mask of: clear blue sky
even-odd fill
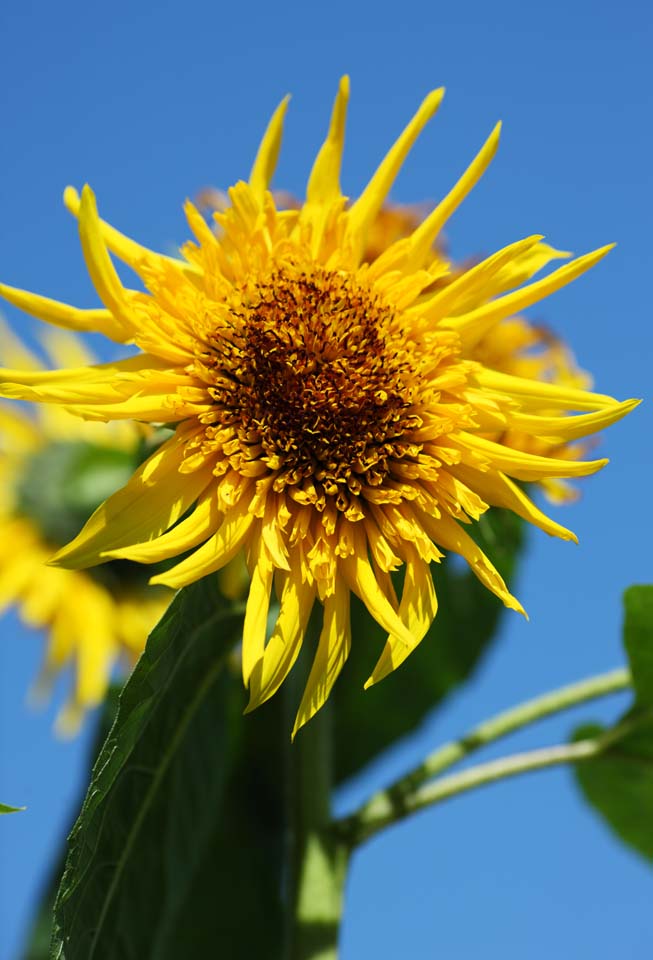
[[[522,3],[359,2],[247,4],[118,2],[6,4],[0,25],[3,146],[0,183],[0,278],[83,306],[96,303],[84,270],[74,225],[60,201],[64,185],[91,182],[107,219],[149,245],[170,248],[186,237],[180,202],[206,184],[225,186],[247,173],[266,118],[284,93],[294,93],[276,185],[301,194],[341,72],[353,77],[344,189],[354,195],[427,89],[444,83],[449,90],[445,104],[415,149],[393,192],[397,201],[436,199],[449,187],[498,119],[504,119],[504,137],[495,164],[449,227],[452,252],[460,258],[539,232],[559,247],[581,253],[615,239],[620,245],[599,267],[530,314],[551,324],[570,341],[602,393],[650,397],[653,338],[650,311],[652,12],[646,1]],[[504,960],[594,960],[645,955],[653,940],[653,877],[642,861],[621,847],[579,799],[567,771],[502,784],[436,809],[374,842],[355,859],[348,891],[342,960],[500,957]],[[620,593],[631,582],[650,582],[651,403],[608,432],[602,448],[613,462],[600,476],[584,483],[582,502],[559,511],[560,520],[578,532],[579,548],[534,532],[517,591],[532,620],[507,614],[499,645],[471,686],[410,742],[339,800],[342,807],[405,768],[436,743],[519,699],[620,663]],[[50,732],[52,713],[32,714],[23,701],[38,661],[40,642],[9,617],[2,622],[0,698],[0,799],[28,804],[29,812],[1,820],[0,960],[16,960],[31,910],[79,786],[85,743],[57,744]],[[530,744],[560,741],[580,717],[612,717],[622,705],[616,701],[543,725]],[[11,321],[25,328],[24,318],[7,309]]]

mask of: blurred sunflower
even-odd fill
[[[130,360],[50,373],[3,370],[2,395],[66,406],[81,417],[102,420],[127,419],[176,424],[176,431],[90,519],[77,537],[57,554],[59,564],[82,567],[115,558],[150,563],[194,552],[152,581],[179,588],[223,567],[243,548],[251,577],[244,627],[242,664],[252,709],[275,693],[296,660],[315,600],[323,604],[323,623],[312,668],[296,718],[295,731],[323,705],[350,649],[349,597],[354,590],[389,636],[368,683],[376,682],[402,663],[424,636],[438,608],[430,566],[446,550],[462,554],[480,580],[510,608],[523,610],[464,527],[493,505],[508,508],[550,534],[572,540],[573,534],[545,515],[514,481],[587,476],[607,463],[545,456],[509,446],[502,439],[511,432],[561,444],[592,434],[622,417],[636,405],[572,386],[542,382],[489,368],[471,357],[474,347],[499,324],[577,277],[603,258],[609,247],[578,258],[540,279],[514,290],[560,254],[533,235],[510,245],[444,283],[450,268],[431,248],[447,219],[479,179],[497,149],[498,126],[453,189],[408,237],[395,241],[370,263],[363,260],[368,236],[411,145],[441,102],[442,90],[429,94],[354,203],[348,207],[339,185],[349,81],[341,82],[326,140],[316,157],[301,210],[279,210],[268,188],[278,157],[286,100],[272,116],[248,180],[229,189],[229,208],[216,215],[222,235],[216,237],[192,203],[185,208],[196,241],[184,245],[181,260],[150,252],[99,219],[92,190],[66,190],[65,201],[78,218],[83,254],[104,308],[85,311],[13,288],[0,287],[6,300],[47,322],[78,330],[94,330],[140,349]],[[124,288],[108,251],[135,269],[148,292]],[[275,589],[281,607],[270,639],[266,634],[270,597]],[[396,598],[390,572],[405,565],[402,598]]]
[[[53,553],[75,533],[97,504],[127,480],[138,463],[145,430],[127,422],[109,425],[83,421],[58,407],[43,407],[36,413],[2,403],[0,411],[0,611],[15,604],[25,625],[47,631],[43,668],[32,694],[41,697],[48,692],[58,672],[72,664],[74,680],[68,701],[57,717],[57,730],[66,736],[76,732],[86,710],[101,703],[117,661],[130,668],[140,654],[151,629],[162,615],[171,597],[168,590],[147,588],[136,565],[115,562],[96,572],[71,571],[46,565]],[[95,362],[76,337],[61,332],[48,338],[49,356],[57,364],[78,366]],[[0,327],[0,356],[35,372],[43,369],[39,359],[5,329]]]

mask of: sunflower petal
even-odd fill
[[[303,638],[316,595],[314,584],[302,580],[298,574],[283,571],[279,574],[281,585],[280,611],[271,637],[267,644],[262,657],[253,668],[249,679],[250,699],[245,712],[251,712],[272,696],[279,688],[292,668],[300,651]]]
[[[220,523],[221,514],[218,508],[215,492],[209,488],[199,499],[197,505],[190,515],[165,533],[150,541],[116,549],[103,551],[101,555],[102,559],[122,559],[145,564],[156,563],[181,554],[203,542],[216,531]]]
[[[423,513],[422,518],[426,530],[438,544],[464,557],[473,572],[481,582],[503,602],[506,607],[516,610],[526,616],[524,609],[516,598],[511,594],[502,578],[489,559],[472,539],[455,520],[443,514],[438,520]]]
[[[104,553],[141,541],[158,537],[178,520],[204,490],[213,476],[210,468],[189,475],[179,473],[186,442],[175,435],[145,461],[125,486],[114,494],[97,509],[74,540],[59,551],[52,560],[55,565],[79,568],[107,561]]]
[[[325,703],[337,678],[346,662],[351,646],[349,590],[341,580],[337,577],[334,594],[325,599],[323,625],[313,663],[296,717],[292,733],[293,739],[300,728],[312,718]]]
[[[347,108],[349,96],[349,76],[343,76],[340,81],[338,93],[333,108],[328,135],[319,151],[310,174],[306,194],[307,208],[313,205],[328,206],[341,195],[340,182],[340,173],[344,143]]]
[[[99,227],[108,249],[139,275],[144,265],[150,268],[156,268],[165,264],[173,266],[192,279],[201,276],[201,271],[193,264],[179,258],[172,257],[153,251],[131,239],[103,220],[98,219]],[[78,219],[80,213],[81,200],[77,190],[71,186],[67,186],[64,192],[64,203],[67,209]]]
[[[565,286],[595,265],[614,248],[614,244],[610,244],[578,258],[552,272],[546,277],[458,317],[451,318],[447,321],[447,325],[459,332],[466,352],[471,350],[478,342],[498,321],[523,310]]]
[[[222,524],[214,535],[185,560],[163,573],[151,578],[150,584],[163,584],[177,590],[203,577],[220,569],[228,563],[239,551],[248,538],[254,518],[249,512],[247,498],[242,498],[239,502],[225,517]],[[185,475],[188,480],[196,475]]]
[[[281,102],[274,112],[263,137],[250,173],[249,182],[252,193],[261,204],[265,194],[268,189],[276,167],[283,133],[283,122],[290,98],[288,94]]]
[[[408,628],[413,638],[413,643],[410,648],[393,636],[389,636],[380,658],[365,685],[366,689],[381,680],[400,665],[425,636],[437,613],[437,598],[429,565],[416,555],[407,561],[399,615]]]
[[[445,223],[465,199],[482,176],[494,157],[498,146],[501,129],[501,124],[499,121],[477,155],[452,189],[414,232],[411,237],[411,250],[408,264],[412,266],[420,265],[428,255],[430,249]]]
[[[120,321],[116,319],[109,309],[96,309],[84,310],[11,286],[0,284],[0,296],[29,315],[50,324],[79,332],[98,332],[119,343],[129,342],[131,334]]]
[[[244,685],[248,685],[253,670],[264,654],[265,643],[271,591],[273,586],[274,564],[263,541],[259,539],[258,554],[253,569],[247,602],[243,629],[242,666]]]
[[[359,255],[362,254],[368,228],[379,212],[407,155],[422,129],[437,111],[444,97],[444,88],[440,88],[428,94],[409,123],[390,149],[362,193],[349,210],[347,220],[347,233]]]

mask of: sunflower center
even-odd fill
[[[263,281],[249,284],[239,292],[239,302],[231,311],[229,328],[217,330],[208,340],[209,349],[201,358],[202,373],[215,404],[206,440],[224,438],[226,425],[234,428],[222,451],[236,468],[255,459],[278,473],[273,484],[277,492],[288,486],[311,492],[310,500],[324,504],[324,497],[335,497],[338,509],[347,509],[351,495],[358,496],[363,486],[379,486],[390,471],[391,460],[417,454],[419,449],[405,439],[418,420],[413,411],[413,366],[397,314],[380,296],[346,275],[316,267],[307,271],[287,266],[272,273]]]

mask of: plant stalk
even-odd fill
[[[485,783],[532,769],[584,759],[583,749],[580,744],[550,748],[480,765],[455,776],[439,779],[425,787],[425,783],[479,749],[515,731],[551,715],[596,698],[628,688],[632,684],[628,669],[617,669],[555,690],[509,709],[486,721],[458,740],[445,744],[430,755],[415,769],[369,799],[356,813],[337,824],[337,829],[353,845],[361,843],[379,830],[426,806]]]
[[[286,947],[286,960],[337,960],[339,931],[343,909],[344,889],[350,849],[332,830],[331,809],[332,774],[332,729],[329,703],[298,732],[294,743],[289,744],[287,773],[289,830]]]

